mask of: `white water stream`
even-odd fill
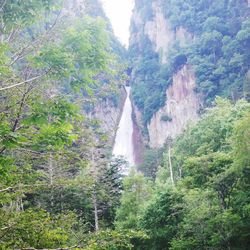
[[[132,110],[132,106],[130,98],[130,87],[125,87],[127,94],[127,95],[123,109],[122,115],[116,135],[115,142],[113,149],[113,155],[116,157],[120,156],[124,158],[129,164],[129,166],[134,166],[135,164],[134,156],[133,137],[133,131]]]

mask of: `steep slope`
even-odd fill
[[[115,139],[115,135],[119,120],[121,115],[122,109],[126,94],[122,86],[124,84],[124,80],[122,78],[124,73],[122,67],[126,60],[126,50],[121,44],[115,36],[110,22],[104,12],[102,4],[100,0],[77,0],[73,1],[68,1],[67,8],[68,11],[72,12],[72,14],[76,13],[80,14],[82,12],[87,13],[92,17],[103,20],[107,26],[107,30],[109,33],[110,45],[112,56],[116,57],[117,64],[112,65],[115,75],[109,74],[101,75],[97,77],[98,84],[94,90],[95,99],[91,98],[90,102],[86,102],[83,106],[83,108],[87,116],[91,120],[96,120],[101,131],[106,134],[108,146],[111,148]]]
[[[110,162],[111,149],[120,114],[124,91],[122,87],[127,79],[123,77],[122,56],[124,50],[114,36],[106,18],[98,1],[88,0],[75,0],[23,1],[9,0],[0,2],[0,108],[1,112],[0,133],[0,217],[0,249],[55,249],[76,247],[80,249],[87,246],[80,246],[79,238],[85,238],[92,231],[104,230],[112,226],[121,191],[121,180],[118,162]]]
[[[174,137],[181,133],[184,127],[186,127],[189,122],[194,122],[198,120],[198,112],[200,105],[200,101],[198,96],[194,90],[196,84],[195,79],[194,73],[190,66],[185,65],[184,67],[173,76],[173,82],[171,86],[167,89],[166,94],[166,101],[165,105],[156,112],[151,119],[148,125],[148,129],[151,147],[161,147],[165,142],[166,138],[170,137]]]
[[[133,63],[131,77],[133,99],[137,110],[136,115],[138,124],[142,124],[150,146],[155,147],[161,147],[168,137],[175,137],[186,127],[187,123],[196,121],[201,107],[211,105],[216,95],[227,97],[235,100],[247,95],[248,83],[246,79],[246,74],[250,64],[248,47],[250,46],[249,32],[250,28],[249,17],[249,1],[220,1],[216,0],[195,2],[191,1],[136,0],[131,24],[130,55]]]

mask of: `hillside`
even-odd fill
[[[247,77],[250,62],[249,49],[249,9],[247,1],[185,1],[164,1],[158,0],[150,1],[136,0],[131,24],[130,51],[132,66],[131,82],[133,87],[133,98],[136,106],[142,114],[141,122],[146,129],[150,146],[155,147],[162,146],[168,137],[176,137],[186,126],[190,121],[194,122],[203,111],[205,107],[211,106],[216,96],[221,96],[235,101],[243,97],[249,98],[249,81]]]
[[[250,0],[135,0],[131,20],[129,49],[124,48],[112,28],[113,23],[107,18],[100,0],[0,0],[0,250],[160,250],[248,250],[250,243],[250,53]],[[123,22],[119,11],[125,12],[126,0],[118,0],[125,1],[119,10],[119,3],[113,10],[119,22]]]

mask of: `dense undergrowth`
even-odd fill
[[[167,149],[166,151],[163,164],[158,170],[155,180],[153,181],[133,172],[125,181],[125,190],[121,198],[121,205],[117,212],[117,229],[131,229],[145,231],[149,238],[135,241],[135,249],[156,249],[160,250],[167,249],[179,250],[183,249],[248,249],[249,243],[249,200],[250,173],[249,169],[250,157],[250,129],[249,125],[250,119],[250,104],[241,100],[234,105],[226,100],[218,98],[214,107],[207,110],[197,125],[187,128],[184,133],[177,138],[170,147],[170,162]]]
[[[161,64],[161,56],[153,51],[151,42],[143,36],[143,53],[137,58],[137,47],[130,50],[137,63],[132,73],[135,81],[133,88],[134,101],[143,112],[145,125],[152,115],[165,101],[165,90],[171,83],[172,76],[187,62],[193,65],[197,76],[197,91],[203,93],[206,103],[211,103],[216,95],[229,96],[231,101],[217,97],[211,108],[206,109],[198,124],[188,127],[176,140],[168,140],[161,150],[148,149],[145,155],[145,161],[140,173],[133,169],[127,177],[121,176],[121,167],[125,162],[120,159],[111,159],[111,146],[100,122],[89,115],[98,102],[109,100],[116,107],[119,103],[119,85],[127,83],[125,72],[127,54],[114,36],[97,0],[86,0],[84,10],[68,1],[53,0],[35,1],[8,0],[0,2],[0,194],[0,249],[72,249],[105,250],[148,249],[152,250],[225,249],[249,249],[250,213],[250,157],[250,130],[249,79],[245,76],[249,66],[249,23],[246,19],[247,11],[245,1],[168,1],[172,8],[163,7],[165,16],[170,19],[173,29],[183,26],[198,38],[189,47],[181,47],[177,44],[173,45],[168,64]],[[136,1],[137,7],[144,5],[142,9],[143,20],[154,18],[151,11],[151,1]],[[171,117],[164,116],[165,122],[170,121]]]
[[[249,81],[247,81],[246,75],[250,64],[249,57],[250,35],[249,10],[247,6],[247,1],[224,1],[216,0],[208,1],[204,0],[198,1],[156,1],[160,8],[166,19],[170,23],[172,31],[176,32],[179,28],[183,28],[188,32],[190,37],[185,43],[177,38],[173,40],[167,56],[167,63],[162,63],[162,54],[154,52],[155,46],[144,33],[144,25],[148,22],[154,20],[155,13],[152,6],[152,1],[136,1],[136,10],[142,21],[137,24],[131,23],[131,33],[140,37],[139,41],[133,43],[130,48],[130,54],[133,65],[133,97],[136,104],[143,114],[143,120],[146,125],[149,122],[156,111],[165,104],[165,93],[167,88],[172,82],[173,75],[186,63],[192,65],[195,72],[197,86],[196,91],[201,94],[206,105],[210,105],[217,95],[236,100],[244,96],[249,98]]]

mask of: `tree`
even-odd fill
[[[141,211],[146,205],[152,194],[152,189],[151,184],[142,174],[138,173],[134,170],[132,170],[128,177],[124,178],[124,190],[122,194],[121,200],[121,204],[116,213],[116,219],[115,224],[117,229],[134,229],[138,228],[138,222],[141,215]]]
[[[0,212],[3,218],[3,224],[0,228],[1,244],[10,248],[34,247],[41,248],[71,247],[79,242],[79,238],[93,229],[93,190],[97,190],[98,202],[96,210],[102,217],[104,227],[113,223],[114,215],[114,209],[118,204],[119,184],[116,169],[108,166],[106,158],[105,163],[101,162],[103,155],[98,154],[100,146],[94,143],[97,135],[103,140],[108,137],[96,130],[93,120],[84,117],[83,102],[95,101],[101,96],[98,87],[101,82],[110,88],[116,91],[113,81],[120,79],[115,72],[116,61],[112,55],[109,40],[109,34],[104,21],[99,18],[90,18],[85,10],[80,13],[68,12],[60,0],[52,1],[19,1],[13,0],[0,2],[0,39],[0,112],[0,172],[2,177],[0,181],[0,193],[1,205]],[[103,180],[92,173],[88,176],[87,166],[91,165],[91,152],[96,153]],[[60,219],[66,212],[72,220],[65,218],[66,225]],[[84,184],[77,178],[83,173]],[[117,186],[113,187],[112,179],[117,179]],[[30,220],[34,222],[29,228],[26,222]],[[71,211],[77,212],[76,217]],[[93,188],[92,183],[98,188]]]
[[[241,168],[245,165],[241,163],[236,166],[239,156],[234,153],[236,148],[242,148],[234,145],[239,142],[239,138],[248,138],[245,133],[248,133],[247,124],[249,109],[249,104],[241,100],[234,106],[222,100],[217,100],[217,106],[209,110],[192,130],[188,130],[184,133],[184,137],[179,138],[175,143],[174,150],[174,159],[177,160],[176,165],[182,165],[183,171],[183,179],[177,184],[184,196],[183,211],[183,219],[179,224],[179,230],[176,238],[171,241],[171,249],[206,249],[209,247],[220,249],[238,248],[243,249],[247,249],[246,245],[248,241],[242,236],[241,240],[235,240],[241,235],[245,235],[245,231],[248,226],[247,220],[243,215],[241,208],[243,208],[246,200],[246,196],[242,196],[243,193],[242,188],[246,190],[246,184],[248,180],[246,172]],[[248,156],[246,144],[242,141],[241,144],[245,150],[243,154]],[[235,137],[237,133],[237,130],[242,137]],[[243,125],[239,130],[239,123]],[[244,183],[243,187],[240,183]]]
[[[170,244],[171,240],[175,237],[178,231],[178,225],[182,218],[182,202],[180,194],[169,189],[170,190],[163,190],[154,197],[146,208],[141,217],[139,223],[139,228],[144,231],[148,232],[149,239],[143,242],[143,249],[150,249],[154,250],[159,249],[169,249]]]

